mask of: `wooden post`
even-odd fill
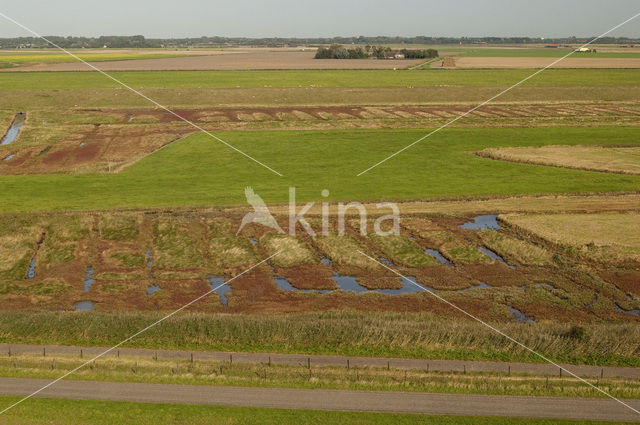
[[[310,357],[308,357],[307,366],[310,371],[311,366],[310,363]]]
[[[407,371],[405,368],[404,375],[404,380],[403,384],[406,384],[407,378]]]
[[[600,375],[601,379],[602,379],[604,374],[604,370],[602,367],[601,369],[601,374]]]
[[[11,347],[9,347],[8,351],[8,355],[10,358],[12,354],[11,351]]]
[[[426,372],[429,373],[429,367],[430,367],[428,362],[427,365]]]
[[[347,369],[350,369],[350,361],[351,360],[347,359]]]
[[[55,368],[55,359],[56,358],[52,359],[51,369],[54,370]]]
[[[192,364],[194,360],[193,356],[193,353],[191,353],[190,357],[190,361]]]
[[[231,365],[233,362],[232,354],[229,355],[230,363]]]
[[[390,370],[390,361],[388,361],[387,364],[387,370]]]
[[[509,364],[508,369],[508,376],[510,376],[511,372],[511,368]]]
[[[80,349],[80,358],[83,358],[83,349]]]
[[[562,370],[563,369],[559,368],[559,376],[562,377]]]
[[[268,364],[270,368],[272,364],[271,361],[271,356],[269,356]]]
[[[120,356],[120,352],[121,351],[117,350],[117,355],[118,359]]]
[[[466,365],[463,365],[463,373],[466,374]]]
[[[158,359],[157,351],[155,352],[154,353],[154,360],[157,361]]]
[[[46,355],[46,347],[43,347],[43,357],[47,356]]]

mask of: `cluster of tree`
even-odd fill
[[[403,55],[403,57],[412,59],[417,58],[434,58],[438,56],[438,51],[433,49],[419,50],[414,50],[402,49],[396,52],[387,46],[375,46],[367,45],[364,47],[358,46],[351,48],[346,48],[339,44],[333,44],[328,47],[319,47],[315,56],[316,59],[361,59],[374,57],[380,59],[385,58],[388,53],[395,53]]]
[[[105,46],[113,48],[134,48],[138,47],[151,48],[174,47],[178,48],[197,47],[242,46],[267,46],[271,47],[286,46],[330,45],[332,44],[370,46],[389,44],[439,44],[519,44],[548,43],[583,44],[593,39],[572,37],[547,39],[526,37],[439,37],[418,36],[414,37],[390,37],[384,36],[368,37],[364,36],[350,37],[316,38],[260,38],[205,36],[197,38],[159,39],[148,39],[140,35],[128,36],[70,37],[51,36],[46,38],[64,48],[101,48]],[[49,46],[44,40],[34,37],[20,37],[16,38],[0,38],[0,46],[4,48],[40,48]],[[608,44],[640,44],[640,38],[612,37],[599,38],[599,43]]]
[[[415,59],[434,58],[438,57],[438,51],[434,49],[416,50],[401,49],[399,52],[400,54],[404,55],[405,58],[410,59]]]

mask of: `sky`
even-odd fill
[[[268,37],[310,37],[398,35],[405,36],[472,36],[588,37],[598,35],[640,12],[640,0],[407,0],[271,0],[182,0],[178,1],[154,0],[58,0],[54,1],[32,0],[0,0],[0,13],[8,16],[42,35],[79,36],[122,35],[143,35],[150,38],[167,38],[213,36]],[[0,16],[0,37],[14,37],[31,35]],[[640,16],[611,34],[615,36],[640,37]]]

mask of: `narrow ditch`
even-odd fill
[[[18,112],[15,116],[9,128],[6,133],[0,141],[0,145],[8,145],[16,140],[20,132],[20,130],[24,124],[26,119],[26,112]]]
[[[38,242],[37,241],[37,246],[33,256],[30,261],[30,263],[25,279],[33,279],[35,276],[35,270],[36,258],[39,251],[45,240],[46,236],[46,232],[43,232]]]

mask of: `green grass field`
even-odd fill
[[[139,207],[225,205],[244,203],[244,187],[252,185],[266,202],[288,202],[288,186],[296,186],[298,200],[319,200],[321,189],[330,189],[330,200],[362,200],[489,196],[553,193],[572,193],[634,191],[640,189],[640,177],[497,161],[476,156],[472,153],[488,147],[558,144],[637,144],[637,128],[604,128],[458,129],[446,129],[360,177],[355,177],[358,173],[424,135],[428,130],[269,131],[219,133],[220,137],[285,175],[280,177],[203,134],[193,135],[149,156],[118,174],[0,176],[3,199],[0,211],[29,211]]]
[[[599,425],[609,425],[614,423],[595,421],[577,421],[546,419],[435,416],[404,414],[338,412],[324,411],[234,407],[118,402],[86,401],[42,398],[30,400],[10,410],[2,415],[2,423],[8,425],[26,425],[47,423],[59,425],[68,425],[81,423],[102,424],[168,425],[185,424],[206,424],[235,425],[259,424],[264,425],[314,425],[338,423],[345,425],[384,425],[388,424],[403,425],[417,424],[426,425],[570,425],[578,424]],[[17,401],[17,397],[0,397],[0,409]]]
[[[412,87],[449,85],[466,86],[501,86],[514,83],[531,74],[533,70],[522,69],[516,70],[503,69],[491,70],[455,70],[422,69],[413,71],[407,70],[283,70],[243,71],[129,71],[111,72],[110,75],[136,88],[199,88],[288,87]],[[94,89],[119,87],[114,81],[94,72],[45,72],[37,73],[5,72],[0,75],[0,90],[37,90]],[[605,86],[638,85],[640,81],[640,69],[555,69],[546,71],[526,82],[525,85],[542,86]]]

